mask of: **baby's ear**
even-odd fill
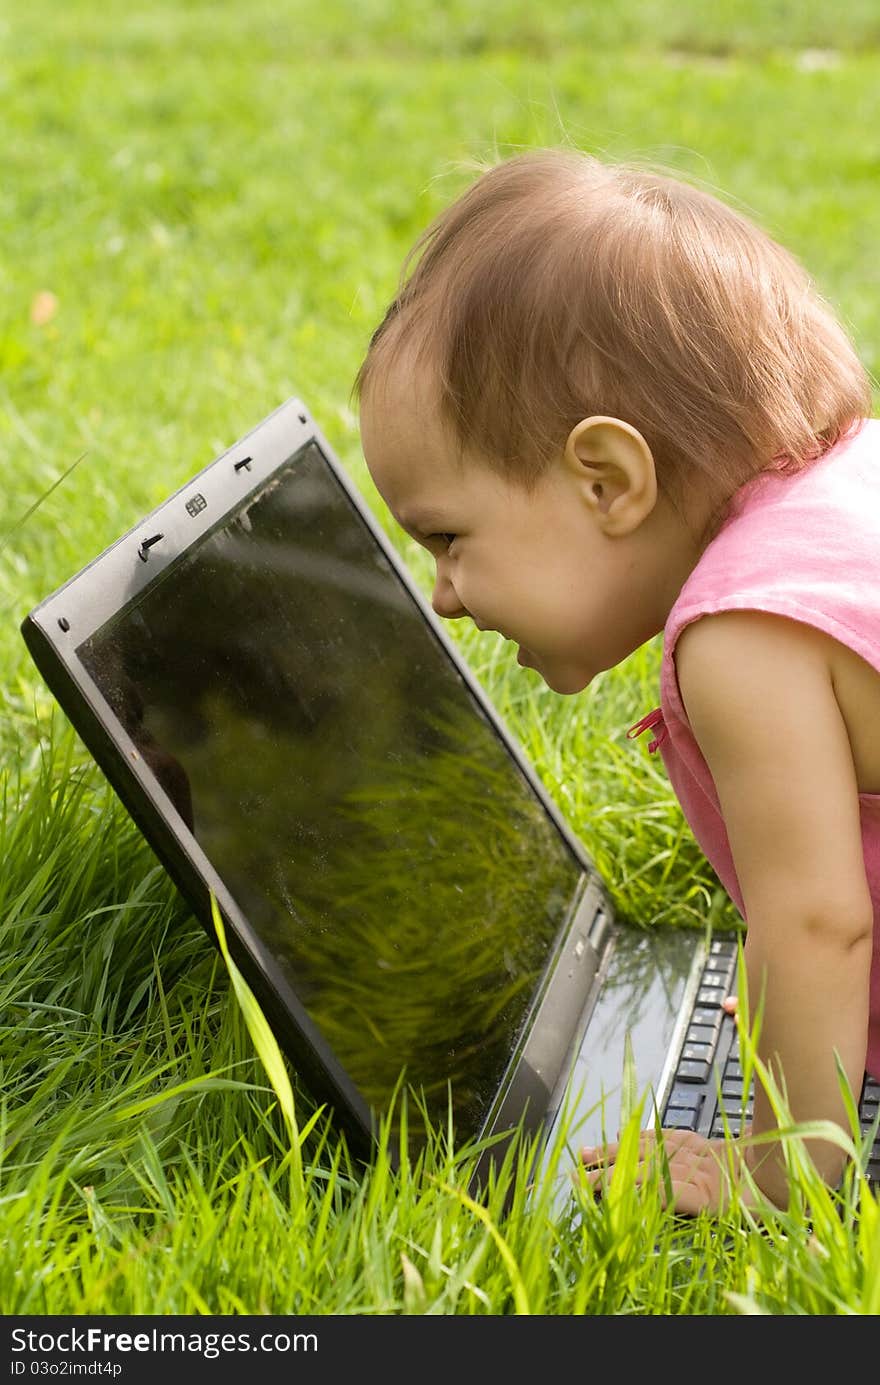
[[[610,537],[623,536],[634,531],[653,510],[657,499],[657,485],[653,456],[641,433],[623,420],[605,416],[592,416],[581,421],[572,429],[566,442],[563,457],[569,476],[577,487],[581,500],[589,506],[601,528]]]

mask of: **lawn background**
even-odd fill
[[[539,1202],[512,1227],[495,1200],[492,1228],[505,1227],[526,1299],[485,1222],[462,1199],[466,1168],[459,1152],[437,1150],[437,1168],[403,1188],[384,1166],[359,1179],[342,1172],[332,1131],[310,1155],[313,1183],[289,1185],[286,1131],[219,962],[63,720],[25,653],[17,625],[31,607],[290,395],[302,397],[421,582],[430,580],[425,557],[389,524],[363,466],[349,390],[370,334],[394,291],[402,257],[426,222],[472,178],[467,162],[559,143],[676,169],[744,209],[801,258],[841,315],[867,368],[880,373],[880,119],[880,16],[870,0],[834,12],[822,4],[635,3],[431,5],[246,3],[32,3],[0,8],[0,228],[0,428],[5,500],[0,529],[0,770],[3,776],[0,1039],[8,1149],[0,1194],[0,1308],[4,1312],[516,1312],[701,1312],[878,1311],[876,1275],[855,1230],[824,1279],[807,1253],[806,1216],[788,1228],[785,1249],[748,1229],[722,1251],[708,1229],[633,1211],[629,1242],[606,1207],[565,1228]],[[453,626],[453,636],[605,876],[621,918],[663,928],[737,919],[692,840],[663,773],[624,730],[657,703],[658,640],[571,700],[555,698],[494,636]],[[647,1248],[662,1244],[679,1268],[661,1277]]]

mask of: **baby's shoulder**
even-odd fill
[[[776,682],[791,675],[791,670],[811,670],[814,675],[830,677],[838,642],[816,626],[762,609],[730,608],[702,613],[681,628],[675,643],[674,660],[680,686],[687,683],[707,692],[731,682],[757,677]]]
[[[705,735],[729,737],[739,724],[743,736],[751,734],[759,724],[765,723],[771,736],[781,731],[788,713],[805,702],[813,705],[832,684],[833,641],[818,628],[763,610],[731,609],[704,615],[685,626],[679,635],[674,652],[675,671],[680,695],[693,730],[702,725]]]

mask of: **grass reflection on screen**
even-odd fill
[[[401,1074],[441,1119],[447,1113],[451,1082],[453,1112],[466,1131],[477,1128],[493,1098],[566,911],[578,873],[554,826],[532,794],[521,785],[513,793],[510,762],[493,737],[474,735],[473,717],[450,705],[442,716],[424,713],[431,750],[417,759],[381,753],[372,764],[363,745],[349,784],[339,783],[341,756],[315,756],[315,746],[292,737],[267,740],[263,726],[240,717],[219,691],[212,695],[211,793],[218,803],[238,802],[248,833],[232,827],[228,812],[209,813],[203,842],[262,940],[273,952],[325,1038],[369,1102],[384,1110]],[[335,790],[329,816],[325,785],[315,782],[316,765],[325,764]],[[204,788],[199,788],[196,816],[206,817]],[[197,758],[189,764],[197,784],[201,779]],[[275,820],[260,827],[266,812]]]

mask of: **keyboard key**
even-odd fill
[[[734,971],[733,963],[722,958],[711,958],[705,965],[703,973],[704,978],[716,977],[720,979],[714,984],[728,984],[732,979]]]
[[[686,1035],[686,1042],[691,1043],[700,1043],[708,1045],[714,1050],[718,1032],[718,1028],[713,1028],[707,1025],[695,1024],[692,1023],[688,1028]]]
[[[710,957],[725,956],[736,959],[737,953],[737,944],[736,940],[715,939],[710,945],[709,951]]]
[[[705,1061],[707,1064],[711,1062],[714,1050],[712,1044],[698,1043],[686,1043],[682,1050],[682,1059],[689,1060]]]
[[[698,1083],[707,1081],[709,1074],[710,1064],[706,1061],[682,1060],[677,1067],[675,1075],[676,1081]]]
[[[700,989],[697,996],[697,1005],[710,1007],[715,1006],[720,1007],[728,995],[727,987],[703,985]]]
[[[709,1008],[698,1006],[692,1011],[691,1023],[712,1028],[716,1036],[720,1029],[723,1017],[716,1007]]]
[[[736,1138],[740,1133],[741,1119],[738,1113],[726,1113],[727,1119],[726,1127],[720,1111],[715,1116],[711,1130],[711,1137],[716,1138],[721,1138],[728,1134]]]
[[[663,1127],[695,1131],[699,1122],[699,1109],[693,1109],[677,1107],[667,1108],[663,1121]]]
[[[754,1104],[753,1092],[749,1091],[744,1104],[741,1090],[734,1096],[722,1096],[721,1102],[726,1110],[734,1110],[739,1114],[743,1113],[749,1117],[753,1114]]]
[[[694,1109],[699,1111],[704,1099],[704,1093],[692,1087],[673,1085],[667,1104],[671,1107]]]

